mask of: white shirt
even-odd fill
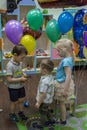
[[[39,82],[37,93],[36,100],[39,101],[40,99],[40,95],[42,92],[46,93],[46,96],[43,102],[44,103],[52,103],[54,94],[54,77],[50,74],[51,75],[47,75],[41,76],[41,78]]]

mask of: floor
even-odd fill
[[[10,103],[9,101],[8,90],[6,86],[5,84],[4,86],[4,82],[0,82],[0,108],[4,109],[3,110],[3,112],[0,112],[0,130],[17,130],[17,129],[16,125],[9,120],[8,115],[10,111],[9,108],[9,103]],[[74,70],[74,77],[76,85],[76,90],[77,104],[86,104],[87,102],[87,71],[86,69],[84,70],[83,68],[81,69]],[[28,116],[31,113],[37,113],[37,111],[34,106],[35,102],[36,91],[38,83],[40,77],[39,73],[38,75],[32,75],[30,79],[29,77],[28,83],[26,83],[26,100],[29,101],[29,107],[26,108],[24,107],[25,112]],[[15,111],[18,111],[18,107],[17,110]]]

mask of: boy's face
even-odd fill
[[[15,53],[14,58],[14,60],[17,62],[22,62],[26,56],[27,55],[23,53],[20,55],[16,55]]]

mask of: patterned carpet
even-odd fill
[[[81,105],[77,106],[75,113],[75,115],[73,116],[68,115],[67,121],[67,125],[63,126],[57,125],[59,124],[55,124],[52,126],[48,127],[44,127],[43,130],[87,130],[87,104],[83,104],[85,105]],[[25,125],[23,122],[21,122],[17,123],[18,130],[39,130],[34,128],[33,129],[32,125],[34,122],[38,122],[40,119],[38,114],[36,115],[31,115],[30,114],[29,119]]]

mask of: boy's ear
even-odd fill
[[[12,54],[15,56],[17,56],[17,53]]]

